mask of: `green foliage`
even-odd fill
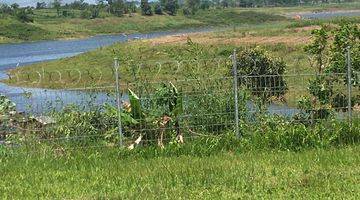
[[[83,10],[81,13],[81,18],[86,19],[91,19],[91,11],[87,10]]]
[[[16,110],[16,105],[5,96],[4,95],[0,95],[0,111],[1,115],[8,114],[11,112],[17,111]]]
[[[283,76],[285,72],[286,66],[285,62],[279,58],[275,58],[271,56],[264,50],[257,46],[256,48],[244,50],[237,55],[237,74],[239,79],[238,84],[245,87],[248,90],[255,96],[259,97],[263,102],[268,102],[274,97],[278,98],[283,96],[287,90],[287,85],[285,80]]]
[[[125,14],[127,10],[125,4],[123,0],[110,0],[108,1],[109,7],[109,12],[119,17],[123,16],[123,14]]]
[[[176,0],[160,0],[161,4],[164,9],[165,12],[170,15],[176,15],[177,11],[179,7],[178,1]]]
[[[130,89],[128,90],[129,94],[129,99],[131,107],[131,113],[133,118],[139,120],[143,118],[144,116],[144,114],[141,107],[141,103],[139,97]]]
[[[0,94],[0,139],[7,137],[6,136],[6,135],[10,134],[10,129],[9,125],[11,122],[13,117],[16,113],[16,105],[9,99],[5,96]],[[0,143],[0,148],[1,148],[1,144]]]
[[[84,10],[88,8],[89,7],[91,6],[83,0],[76,0],[70,3],[65,5],[65,7],[66,7],[76,10]]]
[[[254,12],[255,14],[250,16],[245,12],[231,9],[225,10],[203,10],[198,12],[194,15],[188,16],[181,15],[173,16],[168,16],[163,4],[161,7],[164,14],[156,16],[151,20],[145,17],[138,15],[129,14],[130,17],[119,19],[114,18],[113,16],[122,16],[127,13],[134,12],[137,10],[129,2],[124,5],[119,4],[120,8],[116,8],[118,4],[115,2],[111,5],[96,6],[99,10],[99,17],[102,17],[95,23],[91,23],[86,19],[95,18],[96,14],[92,16],[89,11],[92,11],[92,5],[87,6],[84,10],[75,10],[62,6],[60,14],[61,17],[57,17],[56,10],[52,8],[46,9],[35,10],[34,15],[28,14],[37,24],[28,24],[44,31],[33,35],[28,33],[23,33],[30,36],[21,39],[12,35],[20,34],[11,27],[12,31],[10,37],[4,36],[0,38],[0,42],[14,42],[26,40],[50,40],[62,38],[81,38],[101,34],[115,34],[121,32],[126,33],[159,31],[166,30],[185,29],[193,27],[221,26],[238,25],[256,23],[256,24],[275,20],[274,16],[279,17],[278,15],[266,14],[266,20],[261,17],[257,18],[258,14],[260,17],[263,13]],[[15,25],[18,22],[12,14],[11,15],[5,14],[0,14],[0,26],[2,27],[7,25],[4,21],[12,20]],[[62,14],[62,10],[66,12],[68,16],[66,20]],[[1,32],[9,32],[5,29],[0,29]],[[286,18],[282,17],[278,20],[286,20]],[[257,19],[262,20],[257,22]],[[80,20],[82,18],[87,20]]]
[[[329,103],[333,94],[333,85],[332,81],[333,81],[330,77],[326,76],[317,76],[314,80],[310,80],[308,89],[311,95],[315,96],[320,103],[320,104],[324,105]]]
[[[321,29],[317,29],[312,31],[311,34],[313,38],[313,42],[305,47],[305,51],[310,54],[315,55],[315,59],[317,63],[318,73],[322,73],[322,69],[323,69],[325,64],[327,63],[323,60],[325,60],[327,44],[328,42],[328,37],[327,28],[326,26],[322,26]]]
[[[36,5],[36,9],[45,9],[46,7],[46,3],[44,2],[37,2]]]
[[[43,39],[49,37],[50,33],[47,31],[34,25],[25,23],[21,23],[17,21],[9,19],[0,22],[2,26],[0,30],[0,36],[17,39],[20,40],[26,40],[24,41],[31,40],[36,40]]]
[[[161,4],[160,3],[156,3],[154,6],[154,13],[158,15],[162,15],[163,14],[163,10]]]
[[[360,48],[359,44],[360,38],[360,31],[358,25],[346,22],[344,22],[331,31],[328,27],[324,26],[321,29],[312,31],[313,38],[314,38],[312,43],[306,46],[305,51],[316,57],[315,58],[318,66],[318,76],[313,80],[309,80],[309,92],[314,98],[313,105],[307,109],[309,109],[316,113],[321,112],[329,113],[331,109],[329,108],[333,108],[337,111],[346,111],[348,95],[345,95],[342,88],[347,85],[348,78],[347,73],[347,52],[349,47],[350,53],[352,70],[351,83],[352,83],[351,87],[360,87],[359,77],[357,75],[360,69]],[[353,107],[358,100],[358,96],[351,96],[351,107]],[[325,118],[330,115],[325,114],[322,118]],[[312,116],[312,118],[318,118],[316,117]]]
[[[153,14],[152,11],[151,7],[148,2],[148,0],[141,0],[141,6],[140,4],[141,10],[142,15],[149,15],[149,16]]]
[[[28,15],[28,11],[25,9],[19,9],[18,11],[17,9],[16,16],[16,17],[19,21],[24,23],[29,22],[33,22],[33,18]]]
[[[141,99],[130,89],[128,91],[129,96],[130,106],[126,112],[130,114],[132,118],[139,122],[133,127],[134,131],[129,131],[131,138],[138,137],[139,132],[143,137],[144,135],[147,140],[153,140],[157,138],[158,133],[157,129],[161,129],[168,125],[174,126],[177,130],[179,127],[179,118],[183,112],[183,100],[182,95],[172,83],[167,84],[163,83],[160,87],[156,88],[154,94],[146,95],[144,94]],[[173,137],[172,133],[169,133],[170,137]]]
[[[259,148],[273,148],[285,150],[300,150],[306,148],[322,148],[337,145],[351,144],[360,142],[359,121],[357,120],[354,121],[354,126],[345,121],[331,120],[327,122],[322,122],[312,127],[309,127],[303,124],[299,124],[291,122],[281,117],[264,116],[259,122],[260,123],[246,128],[248,136],[244,136],[244,141],[248,137],[250,137],[251,144],[253,144]]]
[[[201,0],[200,3],[200,9],[205,10],[209,9],[213,4],[213,2],[209,0]]]
[[[57,15],[60,16],[61,12],[60,13],[61,9],[61,0],[54,0],[52,3],[53,8],[56,9]]]
[[[280,15],[275,14],[271,14],[264,12],[248,11],[244,11],[238,12],[240,11],[230,9],[228,10],[216,10],[211,9],[209,10],[200,10],[193,16],[191,16],[191,18],[200,20],[204,23],[223,26],[233,25],[256,24],[269,22],[280,21],[285,21],[286,19],[285,17]]]
[[[201,4],[200,0],[186,0],[185,3],[186,8],[190,11],[190,14],[195,14],[199,8],[200,6],[200,2]]]
[[[348,23],[344,23],[334,30],[333,33],[334,40],[330,51],[330,61],[329,66],[327,69],[328,72],[337,73],[343,73],[347,71],[347,61],[346,63],[347,58],[346,54],[347,52],[347,48],[349,48],[351,61],[352,73],[351,81],[354,86],[360,86],[360,81],[358,76],[354,72],[360,72],[360,27],[356,24]],[[347,78],[343,77],[344,84],[348,83],[347,82]]]
[[[100,8],[99,10],[98,6],[91,6],[91,7],[87,9],[82,11],[81,13],[81,17],[85,19],[92,19],[99,18],[100,16]]]
[[[0,198],[27,199],[147,199],[246,199],[256,198],[263,199],[325,199],[329,197],[336,199],[357,199],[360,159],[359,154],[360,149],[358,145],[348,147],[306,150],[298,152],[284,151],[255,151],[239,153],[230,151],[201,157],[187,156],[179,156],[170,153],[161,157],[162,153],[152,153],[157,157],[153,159],[144,159],[151,151],[143,152],[143,157],[139,156],[123,157],[119,150],[112,148],[107,148],[67,151],[63,154],[50,151],[34,154],[0,156],[2,177]],[[215,143],[207,142],[207,147]],[[165,152],[165,150],[157,149],[157,152]],[[193,152],[198,152],[194,147]]]

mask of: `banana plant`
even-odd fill
[[[135,120],[141,124],[138,125],[145,127],[151,127],[155,125],[155,129],[159,129],[161,133],[156,134],[159,146],[163,148],[164,146],[163,141],[166,128],[172,121],[176,130],[176,137],[179,142],[183,143],[183,138],[180,127],[180,121],[179,117],[183,112],[183,98],[181,92],[179,92],[175,86],[171,82],[168,84],[163,83],[156,91],[154,95],[154,101],[151,102],[153,106],[147,107],[141,103],[140,98],[130,89],[128,89],[129,99],[130,103],[129,107],[127,111],[131,116]],[[144,135],[140,134],[133,144],[129,145],[129,149],[135,148],[133,147],[140,143]]]

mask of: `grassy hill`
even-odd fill
[[[278,21],[283,21],[287,19],[284,16],[262,12],[248,11],[237,9],[213,10],[199,12],[195,15],[187,17],[181,14],[174,16],[164,15],[144,16],[137,14],[131,16],[127,15],[122,17],[106,16],[105,13],[103,17],[95,19],[82,19],[76,15],[73,17],[56,17],[56,10],[48,9],[36,10],[33,15],[34,23],[22,23],[11,17],[0,19],[0,26],[5,28],[0,30],[0,35],[3,39],[0,42],[9,42],[58,39],[78,38],[101,34],[131,33],[136,32],[147,32],[178,29],[182,29],[194,27],[223,26],[230,26]]]
[[[98,18],[94,19],[83,19],[81,10],[64,10],[70,14],[66,17],[62,16],[59,17],[55,9],[46,9],[34,10],[30,17],[34,19],[34,23],[20,23],[15,17],[0,13],[0,44],[3,43],[40,40],[79,38],[91,36],[99,34],[111,34],[141,32],[147,32],[178,29],[184,29],[193,27],[216,26],[237,26],[246,24],[251,25],[277,21],[284,21],[288,20],[285,16],[290,13],[311,12],[360,9],[360,2],[354,2],[352,3],[330,4],[322,4],[310,6],[278,7],[242,8],[225,8],[227,9],[212,8],[209,10],[200,10],[193,15],[184,16],[180,9],[176,16],[165,15],[141,16],[139,11],[130,15],[126,14],[121,17],[116,17],[102,10]]]

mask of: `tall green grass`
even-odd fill
[[[176,16],[161,15],[147,16],[142,16],[136,13],[133,17],[126,16],[120,17],[109,16],[105,15],[100,18],[91,20],[79,18],[77,11],[73,17],[56,17],[56,10],[52,9],[38,10],[32,16],[34,19],[34,23],[21,23],[10,17],[6,17],[9,19],[0,19],[0,26],[7,29],[0,31],[0,36],[6,37],[18,41],[59,39],[60,38],[74,38],[85,37],[100,34],[114,34],[140,32],[148,32],[168,30],[183,29],[195,27],[222,26],[249,24],[255,24],[278,21],[286,21],[285,17],[275,14],[265,13],[253,11],[241,11],[238,9],[226,9],[201,11],[195,15],[185,16],[180,13]]]
[[[359,146],[349,146],[345,148],[337,148],[310,150],[298,152],[278,151],[255,151],[241,154],[231,152],[203,157],[184,156],[172,157],[161,157],[149,159],[137,158],[123,158],[114,150],[105,149],[61,155],[32,155],[0,157],[0,198],[5,199],[159,199],[240,199],[246,198],[287,199],[297,198],[302,199],[318,199],[333,198],[358,199],[360,192],[358,184],[360,177],[360,161]]]

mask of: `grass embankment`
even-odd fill
[[[101,73],[102,79],[96,84],[101,85],[112,84],[113,80],[112,68],[114,56],[120,59],[123,81],[127,82],[133,79],[129,65],[137,65],[143,63],[150,63],[154,71],[158,72],[154,66],[156,62],[161,62],[170,60],[177,61],[196,59],[210,59],[215,57],[228,58],[234,48],[241,49],[257,45],[262,46],[275,56],[285,60],[288,66],[287,71],[288,74],[301,73],[313,73],[308,57],[304,52],[303,47],[310,42],[310,34],[311,30],[318,28],[323,24],[337,24],[344,20],[359,23],[360,17],[354,17],[352,18],[325,20],[290,22],[280,21],[269,23],[251,24],[243,25],[239,27],[230,28],[224,31],[217,31],[210,33],[189,34],[163,37],[149,40],[133,41],[126,43],[117,44],[107,47],[102,48],[73,57],[35,64],[9,71],[13,74],[19,73],[19,79],[9,83],[13,85],[35,87],[56,88],[80,87],[93,85]],[[173,73],[172,68],[167,67],[163,67],[160,72],[162,79],[166,79],[166,75]],[[73,72],[74,76],[69,76],[68,70],[79,70],[83,73],[80,81],[72,81],[78,77],[78,72]],[[39,84],[39,76],[37,72],[42,73],[43,69],[48,72]],[[62,82],[59,82],[59,71],[62,75]],[[225,73],[227,70],[227,66],[221,66]],[[194,44],[189,45],[188,38],[190,38]],[[184,76],[177,76],[178,79]],[[48,78],[52,75],[52,79]],[[149,76],[154,75],[150,73]]]
[[[349,147],[312,150],[305,150],[300,152],[266,151],[242,153],[222,153],[210,156],[200,157],[187,156],[171,157],[160,157],[147,159],[141,158],[123,158],[113,149],[102,149],[97,151],[79,152],[61,156],[42,156],[36,155],[0,157],[0,178],[0,198],[5,199],[50,199],[175,199],[236,199],[248,198],[287,199],[291,198],[310,199],[328,198],[341,199],[358,199],[360,192],[360,159],[360,146],[347,146]]]
[[[256,45],[261,46],[274,56],[283,59],[287,64],[286,75],[289,91],[286,95],[289,104],[294,104],[298,98],[306,93],[306,89],[310,75],[296,76],[300,74],[314,74],[315,70],[311,65],[308,55],[304,52],[303,47],[310,42],[310,31],[318,28],[323,24],[329,24],[333,26],[344,20],[359,23],[360,17],[342,18],[324,20],[288,22],[284,21],[278,21],[271,23],[249,24],[210,33],[204,33],[170,36],[148,40],[133,41],[102,48],[70,58],[66,58],[55,61],[40,63],[9,71],[11,75],[18,74],[6,82],[12,85],[31,87],[56,88],[76,88],[114,85],[113,58],[120,58],[122,83],[135,82],[142,78],[148,81],[160,81],[186,79],[191,72],[190,68],[199,66],[194,62],[182,62],[179,69],[176,61],[182,61],[218,58],[229,61],[228,57],[235,47],[240,50]],[[207,65],[200,63],[200,68],[195,69],[204,77],[219,77],[228,76],[231,63],[222,62],[219,66],[216,61],[208,61]],[[39,74],[44,77],[39,80]],[[249,15],[253,12],[245,12]],[[160,68],[158,62],[162,63]]]
[[[200,10],[195,15],[187,16],[183,16],[181,9],[176,16],[163,15],[141,16],[139,12],[132,15],[133,16],[125,15],[122,17],[117,17],[110,15],[106,12],[100,12],[100,18],[91,20],[87,19],[81,19],[81,10],[71,10],[72,16],[66,17],[58,17],[55,9],[47,9],[35,10],[33,15],[29,15],[34,19],[34,23],[21,23],[12,17],[5,17],[0,20],[0,44],[3,43],[40,40],[79,38],[91,36],[99,34],[110,34],[157,31],[206,26],[235,26],[247,24],[255,24],[272,21],[282,21],[287,19],[283,16],[291,13],[345,10],[360,9],[360,5],[357,1],[353,3],[329,4],[324,4],[313,6],[277,7],[273,8],[269,7],[261,8],[237,8]]]
[[[224,26],[259,23],[265,22],[286,20],[287,19],[283,16],[262,12],[257,12],[246,10],[236,9],[214,10],[202,11],[192,16],[185,16],[181,14],[174,16],[165,15],[143,16],[139,14],[135,14],[131,17],[126,15],[122,17],[106,16],[92,20],[86,19],[82,19],[78,16],[71,18],[57,17],[55,10],[44,9],[46,10],[36,10],[33,15],[34,23],[21,23],[14,19],[9,17],[4,19],[0,19],[0,26],[5,28],[0,30],[0,36],[4,42],[15,41],[27,41],[40,40],[78,38],[91,36],[99,34],[115,34],[122,33],[145,32],[190,28],[193,27]]]
[[[91,72],[95,77],[99,76],[99,69],[101,72],[102,78],[98,85],[113,84],[112,66],[114,57],[118,57],[120,60],[122,79],[125,82],[132,81],[133,77],[129,68],[133,65],[148,64],[152,66],[143,70],[153,70],[153,73],[157,72],[156,62],[175,61],[182,61],[198,59],[205,59],[220,58],[227,59],[235,47],[240,50],[249,46],[260,45],[270,51],[273,55],[281,57],[288,55],[284,59],[290,65],[288,71],[297,70],[306,72],[311,69],[305,63],[295,66],[298,57],[303,62],[305,57],[302,46],[309,41],[310,30],[317,27],[303,28],[287,28],[287,23],[280,23],[278,24],[266,24],[254,26],[246,26],[242,28],[230,29],[223,31],[211,33],[192,34],[169,36],[155,39],[134,41],[114,45],[102,48],[73,57],[61,59],[54,61],[38,63],[9,71],[12,75],[18,73],[20,82],[14,79],[8,83],[23,86],[53,88],[60,88],[79,87],[94,84],[94,81],[89,77],[87,72]],[[76,69],[83,72],[80,83],[72,81],[66,72],[71,69]],[[162,80],[166,80],[173,72],[173,68],[163,67],[160,72]],[[44,68],[46,77],[39,85],[37,72],[41,72]],[[61,72],[63,83],[57,82],[58,75],[52,74],[53,79],[49,79],[50,74],[57,71]],[[227,66],[222,65],[219,70],[227,72]],[[177,78],[183,78],[187,71],[183,71]],[[206,72],[204,68],[202,68],[203,72]]]

